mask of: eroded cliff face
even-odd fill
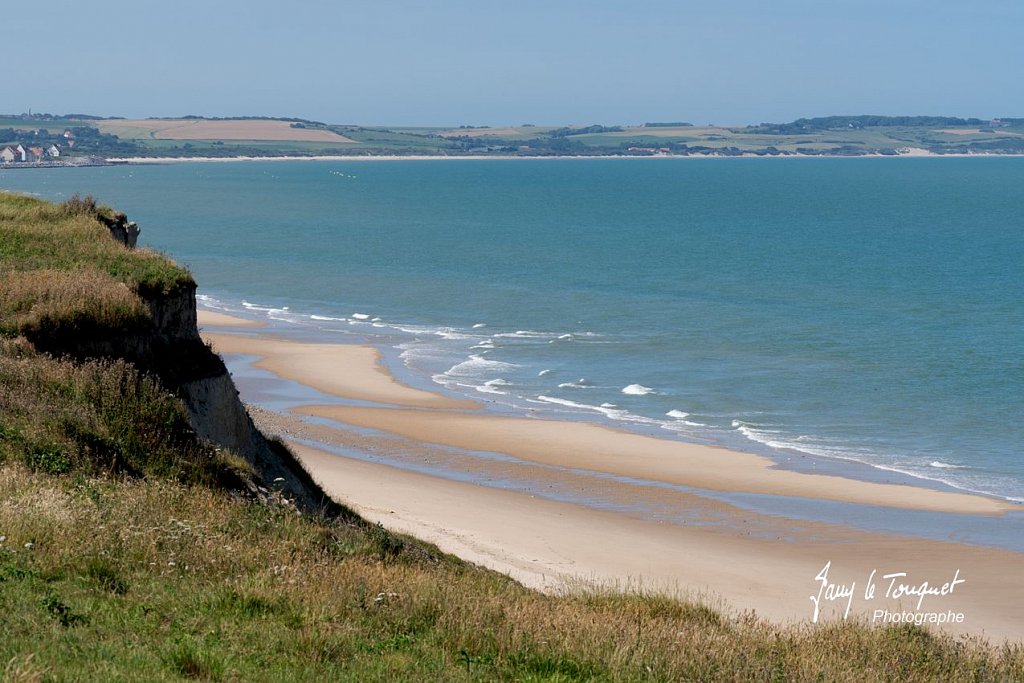
[[[253,483],[252,493],[262,495],[271,490],[279,491],[302,511],[339,513],[341,509],[326,496],[288,450],[281,444],[267,439],[258,431],[239,398],[238,392],[222,359],[207,346],[200,337],[197,324],[196,284],[189,282],[167,291],[137,291],[149,313],[145,318],[115,329],[101,326],[69,324],[59,328],[26,333],[26,337],[40,351],[81,360],[96,358],[122,359],[133,364],[143,372],[156,376],[164,387],[178,396],[184,404],[192,427],[200,437],[237,454],[251,464],[259,480]]]
[[[202,341],[198,332],[195,293],[197,287],[193,285],[179,292],[142,294],[152,316],[152,329],[148,338],[143,337],[137,364],[154,369],[166,387],[177,393],[185,405],[192,427],[200,437],[238,454],[254,467],[264,486],[280,491],[302,511],[322,512],[335,506],[283,445],[269,441],[255,426],[239,397],[237,389],[221,358]]]
[[[336,507],[283,444],[270,441],[257,429],[240,399],[230,374],[225,373],[183,383],[178,388],[178,393],[186,406],[191,424],[200,437],[239,454],[249,462],[259,474],[263,487],[281,491],[287,498],[292,499],[300,510],[311,512],[325,512]]]
[[[197,321],[196,290],[196,285],[193,283],[172,292],[148,293],[141,293],[143,300],[146,304],[151,316],[154,328],[161,334],[169,339],[198,339]]]

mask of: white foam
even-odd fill
[[[609,408],[604,405],[598,406],[582,403],[560,398],[541,395],[537,398],[542,402],[560,405],[571,408],[596,412],[614,420],[654,426],[661,426],[663,422],[625,411],[627,410]]]
[[[231,308],[220,300],[205,294],[196,294],[197,302],[201,303],[203,308],[219,311],[233,312]]]
[[[965,486],[963,482],[954,481],[944,477],[930,476],[921,470],[919,465],[883,464],[870,457],[866,457],[859,453],[870,453],[870,449],[847,446],[841,447],[830,447],[820,443],[808,444],[811,438],[805,436],[798,444],[795,440],[790,442],[780,440],[782,431],[768,428],[760,425],[756,426],[739,420],[732,420],[733,427],[750,440],[777,449],[783,449],[806,453],[813,456],[864,464],[880,470],[893,472],[921,479],[942,483],[957,489],[990,495],[1000,495],[1005,498],[1003,494],[994,494],[981,488]],[[930,466],[942,469],[959,469],[965,467],[933,461]]]
[[[552,373],[552,369],[544,369],[539,372],[537,375],[541,377],[546,376]]]
[[[475,388],[478,392],[502,395],[508,395],[508,391],[501,391],[495,387],[505,387],[512,386],[512,383],[502,378],[496,378],[485,382],[480,386],[476,386]]]
[[[466,334],[453,328],[446,327],[435,330],[433,334],[447,340],[465,340],[478,338]]]
[[[607,408],[617,408],[617,406],[618,405],[606,402],[600,405],[600,407]]]
[[[429,331],[421,328],[413,327],[404,327],[395,325],[394,328],[402,332],[416,335],[428,333]]]
[[[603,407],[580,403],[569,400],[541,395],[537,397],[542,402],[560,405],[572,408],[597,412],[613,419],[623,419],[626,413],[625,411],[608,409]]]
[[[585,378],[581,378],[574,382],[570,382],[562,383],[557,386],[560,388],[564,388],[585,389],[594,388],[592,383]]]
[[[638,384],[632,384],[625,387],[621,390],[621,393],[629,395],[646,395],[655,393],[655,389]]]
[[[1024,502],[1024,499],[993,492],[984,484],[980,485],[973,483],[969,486],[962,482],[938,476],[932,476],[907,466],[900,467],[884,465],[872,462],[863,463],[878,469],[897,473],[920,479],[941,483],[959,490],[999,497],[1012,502]],[[859,462],[865,462],[854,458],[842,458]]]
[[[495,344],[490,340],[486,340],[469,348],[474,349],[479,349],[492,350],[496,348]]]
[[[822,455],[822,453],[813,451],[805,446],[797,447],[793,444],[781,441],[775,435],[781,434],[781,431],[768,429],[738,420],[733,420],[732,425],[737,431],[752,441],[763,444],[776,449],[786,449],[803,451],[815,455]]]
[[[478,329],[486,327],[486,323],[477,323],[473,325],[473,329]]]
[[[312,320],[321,321],[333,321],[346,322],[349,320],[347,318],[323,316],[313,314],[309,316]]]
[[[352,318],[360,321],[369,320],[371,316],[367,314],[359,313],[354,313],[350,315]]]
[[[685,433],[690,434],[693,432],[689,428],[699,428],[706,427],[706,425],[689,421],[681,420],[661,424],[659,428],[676,433]]]
[[[555,335],[551,333],[540,332],[528,330],[520,330],[510,333],[499,333],[494,335],[494,337],[502,338],[543,339],[554,337]]]
[[[667,412],[666,416],[675,418],[680,419],[684,419],[689,417],[689,413],[684,412],[679,410],[674,409]]]
[[[243,307],[249,310],[253,310],[266,312],[288,310],[288,307],[278,308],[256,304],[245,301],[242,302]]]
[[[966,469],[966,466],[946,463],[937,460],[929,463],[931,467],[943,469]]]
[[[252,311],[259,311],[265,313],[269,319],[287,322],[295,322],[297,316],[291,314],[287,306],[279,308],[263,306],[244,301],[241,303],[245,309]],[[289,317],[284,317],[286,315]]]
[[[480,355],[471,355],[468,360],[458,363],[447,370],[444,374],[450,377],[475,377],[484,373],[491,374],[503,372],[520,367],[514,364],[491,360],[484,358]]]

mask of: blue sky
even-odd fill
[[[974,116],[1024,116],[1024,94],[1019,75],[1024,67],[1024,1],[992,0],[980,3],[906,0],[738,0],[609,2],[600,0],[436,0],[432,1],[194,0],[157,3],[102,0],[86,3],[55,0],[40,6],[22,1],[4,9],[5,72],[0,111],[76,112],[126,116],[235,115],[297,116],[330,122],[389,125],[469,125],[632,123],[655,121],[731,124],[786,121],[801,116],[872,113]]]

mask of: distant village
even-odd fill
[[[28,163],[36,164],[48,161],[57,161],[75,145],[75,138],[72,130],[68,129],[63,132],[63,143],[50,142],[36,146],[19,142],[10,143],[0,147],[0,163],[6,165]],[[31,136],[31,131],[16,131],[27,133]]]

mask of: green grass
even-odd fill
[[[90,200],[73,199],[60,206],[31,197],[0,193],[0,339],[22,336],[52,353],[74,353],[75,349],[100,344],[132,350],[131,340],[137,340],[153,325],[148,300],[174,292],[187,294],[194,285],[190,274],[161,255],[142,249],[130,249],[114,241],[97,216],[113,214],[112,209],[97,206]],[[179,362],[186,368],[188,360],[166,355],[168,362]]]
[[[115,120],[98,122],[95,126],[103,133],[115,135],[124,140],[138,141],[142,140],[146,141],[154,139],[154,133],[162,128],[160,123],[155,124],[152,128],[144,128],[136,126],[121,125]]]
[[[68,128],[75,127],[93,125],[87,122],[70,120],[71,119],[45,120],[32,120],[16,118],[0,117],[0,128],[10,128],[28,130],[33,130],[45,129],[53,133],[61,133]]]
[[[238,149],[280,154],[291,152],[308,154],[333,149],[338,151],[345,150],[350,150],[359,146],[355,143],[336,143],[301,141],[251,141],[229,140],[221,141],[222,144],[213,144],[217,141],[204,140],[200,141],[151,139],[140,141],[140,145],[149,150],[157,151],[162,150],[181,149],[188,143],[194,155],[202,151],[217,153],[221,150],[228,149]]]
[[[89,271],[104,274],[135,289],[154,291],[170,291],[192,282],[191,275],[165,257],[147,250],[130,250],[109,239],[109,231],[88,212],[26,196],[0,192],[0,273],[22,272],[48,270],[74,273]]]
[[[729,618],[705,606],[655,596],[594,591],[569,597],[543,596],[494,573],[475,569],[415,541],[374,527],[302,517],[287,507],[246,502],[206,487],[186,486],[161,479],[125,480],[33,472],[21,465],[7,465],[0,474],[0,612],[0,661],[34,676],[56,680],[209,680],[494,681],[857,680],[1019,680],[1024,674],[1024,652],[1017,646],[992,651],[981,643],[931,635],[918,628],[869,628],[855,623],[812,628],[781,628],[748,616]]]
[[[142,477],[161,477],[190,483],[210,485],[235,481],[250,474],[247,466],[236,457],[199,440],[191,428],[182,403],[155,379],[122,360],[91,360],[84,362],[53,358],[37,351],[23,340],[0,341],[0,462],[19,462],[34,471],[58,475],[71,472]]]

